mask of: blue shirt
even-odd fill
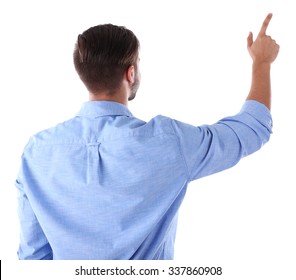
[[[178,210],[186,192],[187,185],[191,181],[232,167],[243,157],[256,151],[269,140],[272,124],[270,112],[265,106],[256,101],[246,101],[238,115],[225,118],[212,125],[193,126],[162,116],[158,116],[147,122],[135,118],[125,105],[114,102],[102,101],[85,102],[77,116],[54,127],[38,133],[31,138],[24,150],[19,174],[16,183],[19,194],[18,199],[18,210],[20,222],[20,243],[18,253],[20,259],[173,259],[174,245]]]

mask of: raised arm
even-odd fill
[[[279,50],[279,45],[271,37],[266,35],[266,31],[270,21],[272,17],[272,14],[268,14],[264,21],[260,31],[255,41],[253,41],[253,35],[250,31],[247,41],[247,45],[250,55],[253,60],[252,73],[252,79],[251,88],[247,100],[255,100],[265,105],[269,110],[271,107],[271,92],[270,69],[271,63],[275,60],[278,54]]]

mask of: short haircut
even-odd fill
[[[101,91],[107,91],[111,93],[119,87],[123,77],[123,75],[130,65],[134,65],[135,68],[138,57],[140,44],[133,32],[122,26],[118,26],[110,24],[105,24],[103,25],[98,25],[90,28],[79,35],[75,47],[73,56],[75,68],[80,78],[91,93],[95,94]]]

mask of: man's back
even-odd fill
[[[213,125],[196,127],[164,117],[159,116],[146,123],[133,117],[127,108],[128,102],[134,99],[140,84],[141,76],[139,68],[139,42],[133,32],[123,27],[110,24],[94,26],[77,36],[73,57],[76,71],[89,92],[89,102],[85,103],[76,117],[53,128],[34,135],[24,150],[21,167],[16,183],[19,193],[20,244],[18,253],[19,259],[172,259],[177,222],[177,213],[186,191],[187,185],[190,181],[230,168],[242,158],[260,149],[269,139],[272,127],[270,108],[271,99],[270,66],[277,56],[280,47],[265,33],[273,14],[268,14],[255,41],[251,32],[247,40],[248,50],[253,60],[251,89],[241,110],[237,115],[225,118]]]
[[[190,181],[230,167],[237,163],[240,158],[257,150],[268,140],[271,129],[271,119],[268,109],[256,101],[248,101],[238,116],[226,118],[215,125],[196,127],[159,116],[146,123],[132,116],[126,106],[115,102],[94,101],[85,103],[77,117],[37,134],[31,139],[24,152],[21,171],[16,184],[20,191],[19,213],[22,225],[21,244],[18,254],[21,259],[162,259],[172,259],[177,222],[178,209],[184,197],[187,185]]]

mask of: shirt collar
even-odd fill
[[[83,103],[81,108],[79,112],[76,114],[77,116],[98,117],[114,115],[120,115],[124,116],[133,117],[132,113],[129,110],[126,106],[120,103],[115,102],[111,101],[88,101]]]

